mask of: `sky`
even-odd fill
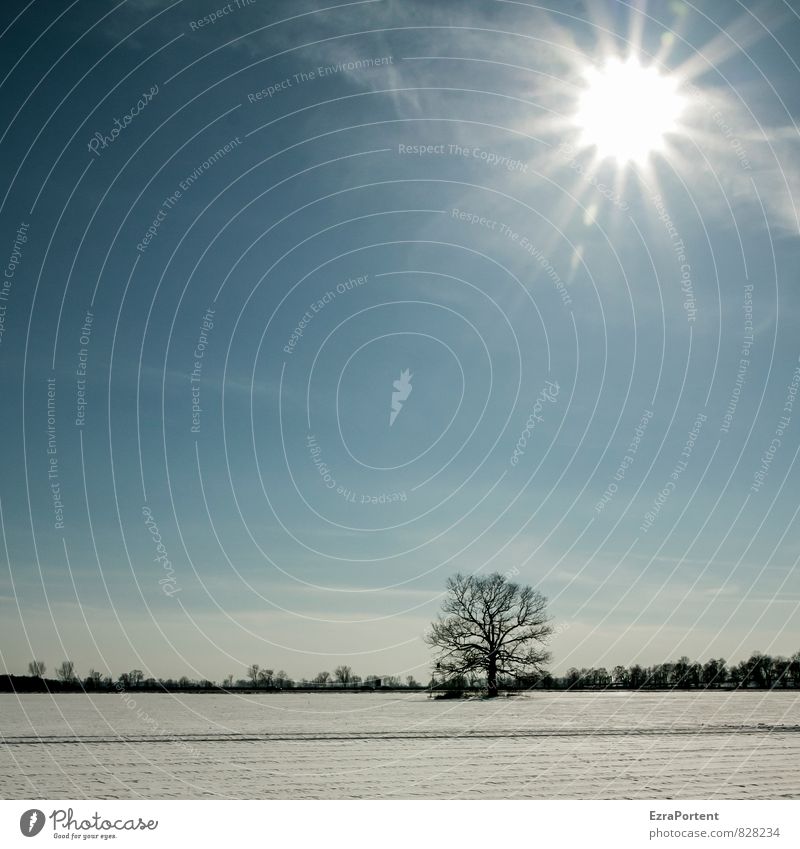
[[[202,2],[146,0],[103,4],[6,2],[0,10],[0,77],[4,101],[0,195],[0,396],[3,400],[0,489],[0,667],[21,674],[33,657],[115,675],[135,667],[154,677],[241,678],[250,662],[306,678],[345,662],[360,674],[429,676],[430,652],[422,640],[451,574],[500,572],[545,594],[554,629],[551,668],[661,662],[676,657],[741,659],[756,650],[789,656],[800,649],[798,453],[800,449],[798,241],[800,17],[794,3],[454,2]]]

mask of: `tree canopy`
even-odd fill
[[[426,636],[426,642],[436,650],[435,668],[444,675],[456,677],[472,673],[485,674],[488,696],[498,695],[498,676],[508,676],[516,681],[536,675],[551,656],[544,646],[552,631],[546,612],[546,598],[529,586],[520,586],[497,572],[486,576],[464,575],[460,573],[447,580],[447,595],[438,618]]]

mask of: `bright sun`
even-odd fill
[[[677,130],[679,118],[684,108],[684,100],[678,92],[677,80],[661,74],[653,67],[644,67],[636,60],[632,58],[625,61],[610,59],[603,67],[590,69],[585,75],[586,87],[579,100],[575,122],[581,133],[581,141],[585,146],[595,148],[600,158],[612,157],[620,164],[632,162],[642,164],[652,153],[663,152],[667,135]]]

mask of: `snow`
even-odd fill
[[[432,701],[422,693],[222,695],[105,694],[93,695],[0,695],[0,798],[796,798],[800,797],[800,693],[755,691],[734,693],[543,693],[493,700]]]

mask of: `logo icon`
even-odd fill
[[[40,809],[31,809],[24,812],[20,818],[20,829],[22,834],[28,837],[32,837],[38,835],[45,825],[45,815]]]
[[[408,398],[412,390],[411,380],[412,376],[409,369],[406,369],[401,372],[399,380],[393,381],[393,386],[395,390],[392,394],[391,409],[389,421],[390,428],[393,424],[402,408],[403,404]]]

